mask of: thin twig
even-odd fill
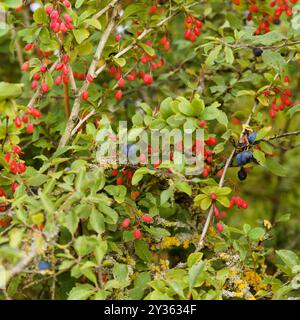
[[[59,142],[59,148],[64,147],[68,141],[71,136],[72,131],[78,118],[79,110],[80,110],[81,98],[82,93],[87,90],[90,84],[87,80],[85,80],[74,102],[71,114],[68,120],[65,131]],[[89,68],[88,73],[90,75],[94,78],[95,76],[95,72],[97,63],[100,59],[106,43],[115,25],[115,19],[117,15],[118,11],[118,7],[116,6],[113,11],[112,15],[108,24],[100,40],[95,54],[92,62]]]

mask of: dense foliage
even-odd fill
[[[297,0],[177,0],[135,1],[125,0],[57,1],[4,0],[0,2],[0,143],[0,299],[298,299],[300,291],[299,198],[300,194],[299,127],[300,23],[300,7]],[[186,164],[176,164],[172,156],[182,149],[182,141],[172,143],[172,155],[169,160],[146,163],[151,154],[160,154],[160,148],[148,148],[148,154],[140,153],[135,165],[99,161],[99,147],[109,150],[116,140],[120,121],[128,121],[129,142],[124,153],[136,154],[135,144],[143,132],[152,129],[204,130],[204,142],[195,139],[188,149],[193,156],[198,155],[200,147],[204,160],[204,169],[200,175],[185,174]]]

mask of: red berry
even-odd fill
[[[157,7],[156,6],[152,6],[149,11],[150,16],[151,15],[155,14]]]
[[[64,33],[67,31],[66,24],[65,23],[61,23],[60,26],[60,30],[63,34]]]
[[[55,85],[60,85],[62,81],[62,76],[60,75],[56,77],[58,78],[55,79]]]
[[[21,153],[21,148],[18,146],[13,146],[12,151],[14,152],[12,153],[19,154]]]
[[[27,62],[24,62],[21,68],[22,71],[27,71],[28,70],[30,66],[30,62],[29,61],[25,61]]]
[[[140,192],[138,191],[134,191],[132,192],[131,193],[131,198],[132,200],[136,200],[136,199],[140,194]]]
[[[116,34],[115,38],[116,42],[120,42],[121,38],[121,35],[120,34]]]
[[[48,85],[46,83],[42,83],[41,88],[44,93],[47,93],[49,90]]]
[[[117,176],[118,174],[118,170],[114,169],[114,171],[113,169],[111,173],[112,175],[113,176]]]
[[[10,161],[10,155],[11,154],[7,153],[4,155],[4,159],[6,163],[9,163]]]
[[[33,49],[34,45],[35,44],[29,43],[25,45],[24,49],[25,51],[29,51]]]
[[[211,146],[215,145],[217,142],[217,141],[214,137],[210,137],[205,141],[206,145]]]
[[[37,88],[37,84],[39,83],[35,80],[31,83],[31,87],[33,90]]]
[[[63,64],[67,64],[69,61],[69,57],[66,53],[62,58],[62,60]]]
[[[121,225],[121,227],[126,229],[127,228],[130,226],[130,220],[131,219],[127,218],[125,219],[124,219]]]
[[[153,167],[155,168],[160,167],[158,166],[162,163],[160,162],[162,161],[158,160],[154,163]]]
[[[40,68],[40,72],[44,73],[45,71],[46,73],[47,67],[43,65],[42,65]]]
[[[153,79],[151,75],[147,74],[145,74],[143,78],[144,83],[147,85],[149,85],[153,83]]]
[[[34,80],[39,80],[40,78],[40,74],[39,73],[35,73],[33,77]]]
[[[17,128],[20,128],[22,126],[22,122],[20,117],[18,116],[17,116],[14,121]]]
[[[50,14],[51,21],[52,20],[54,20],[58,19],[59,15],[58,11],[57,10],[53,10]]]
[[[123,181],[123,177],[118,177],[116,183],[118,185],[122,185]]]
[[[66,8],[70,8],[71,7],[71,3],[67,0],[64,0],[63,3],[63,4]]]
[[[25,164],[21,162],[21,163],[18,164],[18,173],[20,173],[20,174],[25,172],[26,170],[26,165]]]
[[[218,224],[217,222],[216,227],[219,232],[221,232],[225,229],[224,228],[219,222]]]
[[[16,162],[16,161],[13,160],[10,164],[10,171],[15,174],[18,172],[18,166]]]
[[[49,16],[53,10],[52,5],[47,6],[45,9],[45,11]]]
[[[122,92],[121,90],[117,90],[115,95],[115,99],[117,100],[121,100],[122,98],[123,93]]]
[[[210,198],[212,201],[216,201],[217,197],[218,196],[214,193],[212,193],[210,194]]]
[[[34,125],[31,123],[29,123],[26,127],[26,131],[28,134],[32,134],[34,130]]]
[[[124,78],[121,78],[118,82],[118,86],[122,88],[123,86],[124,88],[125,82]]]
[[[83,91],[82,94],[82,98],[83,100],[87,100],[88,98],[88,92],[87,91]]]
[[[72,23],[72,17],[69,15],[68,14],[64,14],[64,19],[66,23]]]
[[[135,229],[133,232],[134,237],[137,241],[138,240],[140,239],[142,235],[140,230],[139,229]]]
[[[14,193],[19,186],[18,183],[14,181],[12,184],[11,188],[13,193]]]
[[[153,222],[153,218],[151,216],[144,214],[143,214],[141,218],[142,220],[143,221],[147,223],[152,223]]]
[[[93,76],[89,74],[88,74],[86,78],[88,82],[92,83],[94,80]]]

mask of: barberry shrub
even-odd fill
[[[247,0],[105,1],[43,1],[12,0],[1,2],[0,48],[1,52],[0,85],[0,299],[83,299],[293,299],[300,294],[299,199],[299,91],[300,58],[299,23],[300,15],[296,0]],[[203,131],[203,139],[194,139],[187,150],[193,156],[201,155],[205,166],[198,175],[187,174],[186,165],[174,162],[176,152],[182,152],[184,141],[171,142],[170,158],[149,162],[151,155],[161,153],[160,147],[149,146],[146,152],[138,152],[136,144],[144,131],[165,129]],[[112,141],[118,145],[119,121],[128,121],[128,145],[115,154],[138,155],[134,164],[98,160],[99,148],[110,149]]]

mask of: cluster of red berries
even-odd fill
[[[126,180],[128,188],[130,185],[131,187],[131,182],[134,172],[131,170],[127,169],[123,169],[121,173],[118,169],[113,169],[111,173],[112,176],[117,177],[116,184],[117,185],[124,185],[122,184],[126,181],[123,180]]]
[[[198,37],[199,37],[201,33],[201,29],[203,25],[203,23],[199,20],[194,17],[195,16],[189,15],[191,16],[186,17],[185,22],[185,28],[184,37],[185,39],[190,41],[191,42],[195,42],[197,38]]]
[[[42,115],[40,111],[34,107],[28,107],[24,114],[23,113],[22,119],[20,116],[16,116],[14,120],[15,125],[17,128],[21,128],[23,124],[23,122],[26,126],[26,131],[28,134],[32,134],[34,130],[34,126],[32,122],[29,122],[30,117],[37,119],[41,117]]]
[[[214,203],[213,205],[213,212],[214,216],[218,222],[216,223],[216,227],[219,232],[222,232],[224,229],[223,225],[219,222],[222,219],[227,217],[227,212],[225,211],[220,211],[216,205]],[[246,209],[248,208],[248,204],[245,200],[240,197],[232,197],[230,201],[229,210],[236,206],[239,208]],[[216,201],[217,198],[215,194],[211,194],[211,196],[210,197],[212,201]]]
[[[248,204],[247,201],[246,201],[240,197],[232,197],[230,201],[229,209],[231,209],[235,206],[237,206],[239,208],[246,209],[248,208]]]
[[[65,33],[68,31],[66,30],[71,30],[73,29],[72,22],[72,17],[66,13],[62,16],[60,16],[60,14],[59,10],[53,9],[52,5],[50,5],[45,8],[45,11],[49,16],[51,20],[50,24],[50,28],[54,31],[53,32],[57,33],[62,32],[60,33]],[[65,0],[62,2],[65,8],[71,8],[71,3],[67,0]]]
[[[56,64],[54,70],[60,72],[60,76],[59,74],[54,81],[55,85],[59,86],[62,82],[66,84],[68,84],[70,80],[69,75],[69,65],[68,67],[69,59],[69,55],[65,54],[61,57],[61,58],[59,63]]]
[[[278,112],[284,110],[287,106],[291,107],[295,106],[294,105],[290,99],[292,96],[292,92],[288,89],[281,89],[277,87],[276,87],[271,90],[268,90],[264,91],[264,95],[269,96],[273,94],[277,95],[272,99],[271,103],[271,107],[269,110],[269,114],[272,119],[276,117],[277,113]],[[289,78],[285,76],[285,82],[289,83]]]
[[[26,167],[25,163],[10,159],[12,158],[10,153],[6,153],[4,156],[4,161],[10,165],[10,172],[14,174],[21,174],[25,172],[27,168]]]
[[[153,218],[149,215],[145,214],[143,214],[140,219],[142,222],[147,223],[151,223],[153,222]],[[128,229],[130,227],[131,221],[129,218],[125,218],[121,224],[121,227],[124,229]],[[141,239],[142,235],[141,231],[136,227],[133,231],[133,235],[136,240],[137,240]]]
[[[269,7],[274,9],[273,15],[263,9],[257,4],[257,0],[250,0],[250,4],[248,6],[248,10],[249,12],[247,18],[249,21],[253,19],[254,14],[258,14],[261,15],[257,17],[259,22],[258,28],[256,30],[256,35],[270,32],[270,23],[279,24],[281,15],[284,13],[290,18],[293,14],[292,8],[289,3],[296,4],[299,0],[274,0],[269,3]],[[233,3],[238,6],[242,4],[242,0],[233,0]]]
[[[38,86],[38,81],[41,81],[41,89],[43,93],[47,93],[49,91],[48,84],[45,82],[43,82],[45,78],[44,76],[40,76],[44,74],[45,74],[47,70],[48,70],[46,65],[41,65],[40,70],[40,72],[34,74],[33,76],[33,80],[31,84],[31,88],[35,90]],[[30,66],[30,62],[28,61],[25,61],[21,67],[21,70],[25,72],[29,70]]]

